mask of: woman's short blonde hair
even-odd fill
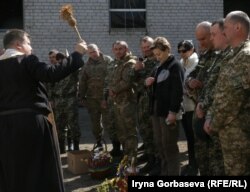
[[[156,48],[161,50],[162,51],[166,51],[167,49],[170,53],[171,49],[171,46],[169,42],[166,38],[162,37],[156,37],[151,47],[150,46],[151,50],[156,49]]]

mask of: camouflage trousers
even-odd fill
[[[60,141],[65,141],[65,138],[74,140],[75,141],[79,141],[80,139],[81,133],[80,128],[78,122],[78,107],[77,100],[74,96],[74,98],[63,98],[57,99],[56,98],[54,111],[55,115],[55,119],[58,132],[58,137]]]
[[[137,156],[137,149],[138,141],[136,127],[136,104],[132,102],[126,102],[128,103],[123,103],[119,104],[115,103],[114,106],[114,114],[115,120],[117,124],[117,135],[120,142],[123,146],[124,153],[126,156],[127,154],[130,159]]]
[[[114,124],[113,111],[113,107],[109,101],[108,106],[107,108],[103,108],[101,105],[101,99],[88,98],[86,101],[88,112],[89,113],[92,125],[92,132],[97,142],[101,140],[103,136],[104,130],[108,132],[110,139],[113,140],[117,138]]]
[[[221,176],[225,175],[224,163],[222,151],[220,139],[218,134],[214,134],[210,136],[208,147],[209,147],[209,171],[210,175],[215,176]]]
[[[138,123],[138,129],[143,141],[143,142],[145,146],[145,153],[150,155],[154,155],[155,153],[155,147],[153,137],[153,128],[152,121],[150,117],[149,110],[149,99],[148,95],[143,95],[139,98],[137,107]]]
[[[195,133],[195,155],[200,173],[201,176],[210,176],[225,175],[224,170],[223,158],[222,153],[221,146],[219,138],[217,134],[215,134],[211,136],[206,136],[206,140],[205,137],[202,141]],[[202,123],[200,129],[203,129],[203,125]],[[194,121],[196,120],[195,118]],[[197,126],[196,129],[198,128]]]
[[[106,131],[107,130],[111,141],[118,141],[117,130],[117,126],[118,126],[115,118],[113,117],[115,116],[114,111],[114,105],[113,100],[109,99],[108,100],[108,105],[106,123],[104,123],[105,127]]]
[[[240,118],[233,121],[229,124],[223,129],[219,131],[219,136],[221,143],[224,161],[225,173],[229,176],[240,176],[245,175],[250,176],[250,132],[249,127],[250,123],[249,116],[244,116],[247,118]]]
[[[104,125],[103,120],[105,123],[105,119],[106,115],[105,115],[107,110],[101,107],[101,99],[89,98],[86,101],[87,107],[91,122],[92,128],[92,132],[97,142],[101,140],[103,135],[104,130],[103,125]]]

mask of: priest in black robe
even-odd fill
[[[82,57],[86,50],[86,42],[81,42],[76,44],[74,52],[60,63],[53,65],[42,62],[34,55],[32,55],[32,49],[29,34],[22,30],[15,29],[7,31],[3,39],[3,44],[6,51],[0,57],[0,192],[15,192],[19,191],[26,192],[64,192],[63,179],[60,158],[54,124],[48,117],[51,113],[51,109],[48,101],[46,89],[43,82],[56,82],[66,77],[66,76],[82,67],[84,63]]]

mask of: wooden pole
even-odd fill
[[[82,38],[76,25],[75,24],[74,29],[76,32],[80,41],[82,41]]]

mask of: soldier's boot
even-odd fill
[[[103,145],[101,141],[102,140],[97,140],[96,145],[94,149],[96,151],[103,151]]]
[[[59,140],[59,142],[60,154],[64,154],[66,151],[65,147],[66,149],[65,144],[64,140],[62,141],[63,140]]]
[[[73,149],[73,144],[71,139],[67,139],[68,149],[68,151],[72,151]]]
[[[155,159],[154,155],[148,155],[148,160],[146,164],[143,168],[140,169],[140,174],[144,175],[144,174],[148,173],[154,168],[155,164]]]
[[[159,158],[156,158],[155,161],[154,168],[149,172],[149,176],[159,176],[161,173],[161,162]]]
[[[79,141],[77,140],[73,140],[73,149],[78,151],[79,149],[80,151],[79,146]]]
[[[113,149],[110,151],[110,155],[114,157],[118,157],[122,155],[121,145],[119,141],[112,141]]]

